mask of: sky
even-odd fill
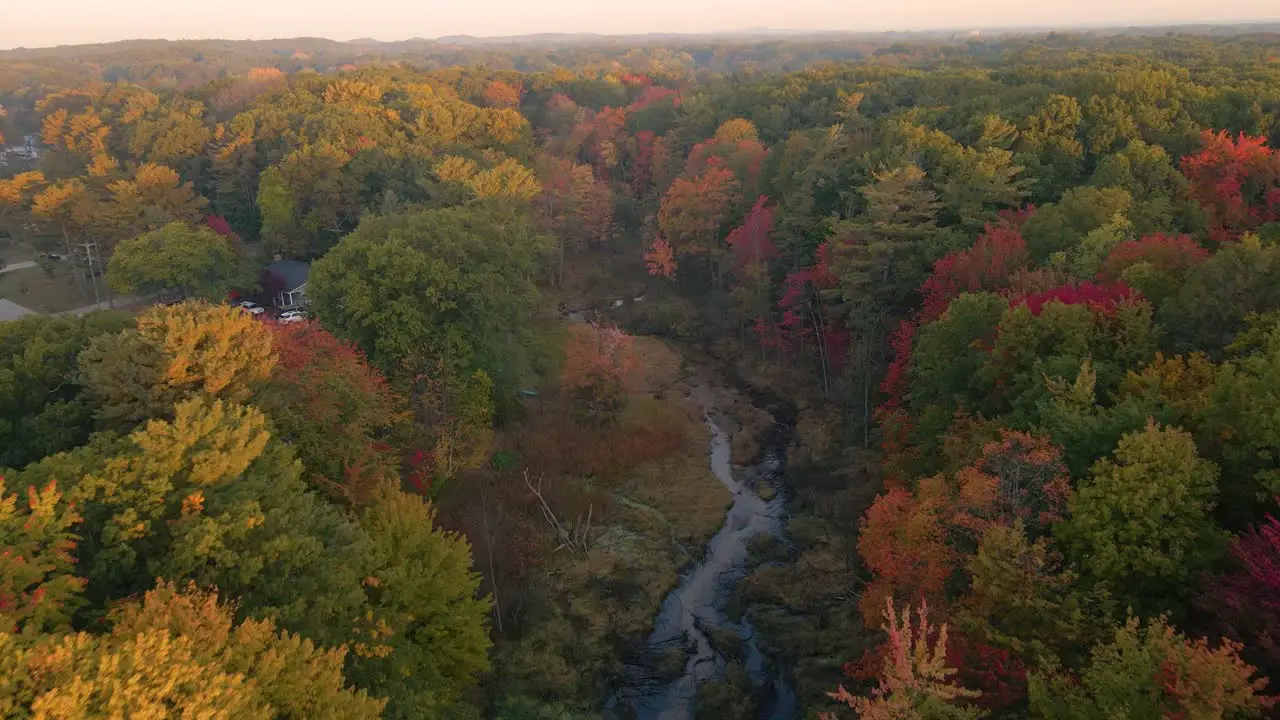
[[[53,46],[141,38],[191,39],[196,38],[260,39],[308,36],[344,40],[366,37],[389,40],[462,34],[490,36],[548,32],[589,32],[619,34],[658,32],[698,33],[758,28],[867,31],[1042,26],[1221,23],[1280,20],[1280,2],[1273,0],[874,0],[633,0],[309,0],[36,0],[30,3],[2,0],[11,10],[0,15],[0,48]]]

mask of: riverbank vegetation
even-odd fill
[[[937,38],[545,48],[239,43],[157,43],[0,53],[0,134],[32,141],[0,168],[0,254],[38,266],[0,276],[0,290],[43,276],[36,311],[79,305],[43,292],[141,294],[142,310],[0,321],[0,658],[4,714],[71,717],[176,712],[275,717],[596,718],[641,646],[661,602],[722,523],[730,497],[706,466],[707,431],[691,388],[711,388],[740,466],[758,461],[761,439],[780,421],[792,436],[784,483],[756,488],[787,497],[786,537],[757,540],[731,606],[807,717],[1259,717],[1273,711],[1280,612],[1276,407],[1280,407],[1280,35],[1226,32]],[[728,669],[698,692],[699,718],[754,718],[779,696],[745,668],[743,637],[710,633]],[[296,324],[250,314],[231,303],[296,304],[304,294],[276,269],[301,267],[310,317]],[[683,672],[680,651],[651,664],[660,679]]]

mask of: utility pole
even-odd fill
[[[98,284],[98,280],[95,271],[95,265],[97,242],[86,242],[79,245],[84,250],[90,278],[94,293],[95,304],[101,304],[101,299]]]

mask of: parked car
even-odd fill
[[[303,311],[295,310],[290,310],[280,314],[278,318],[279,322],[287,324],[302,322],[306,320],[306,315]]]
[[[252,315],[257,316],[264,313],[265,309],[254,302],[248,300],[239,302],[238,307],[239,307]]]

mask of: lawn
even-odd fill
[[[0,298],[4,298],[37,312],[48,313],[60,312],[93,303],[92,297],[86,302],[78,288],[67,264],[61,263],[56,266],[52,278],[39,266],[0,274]]]

